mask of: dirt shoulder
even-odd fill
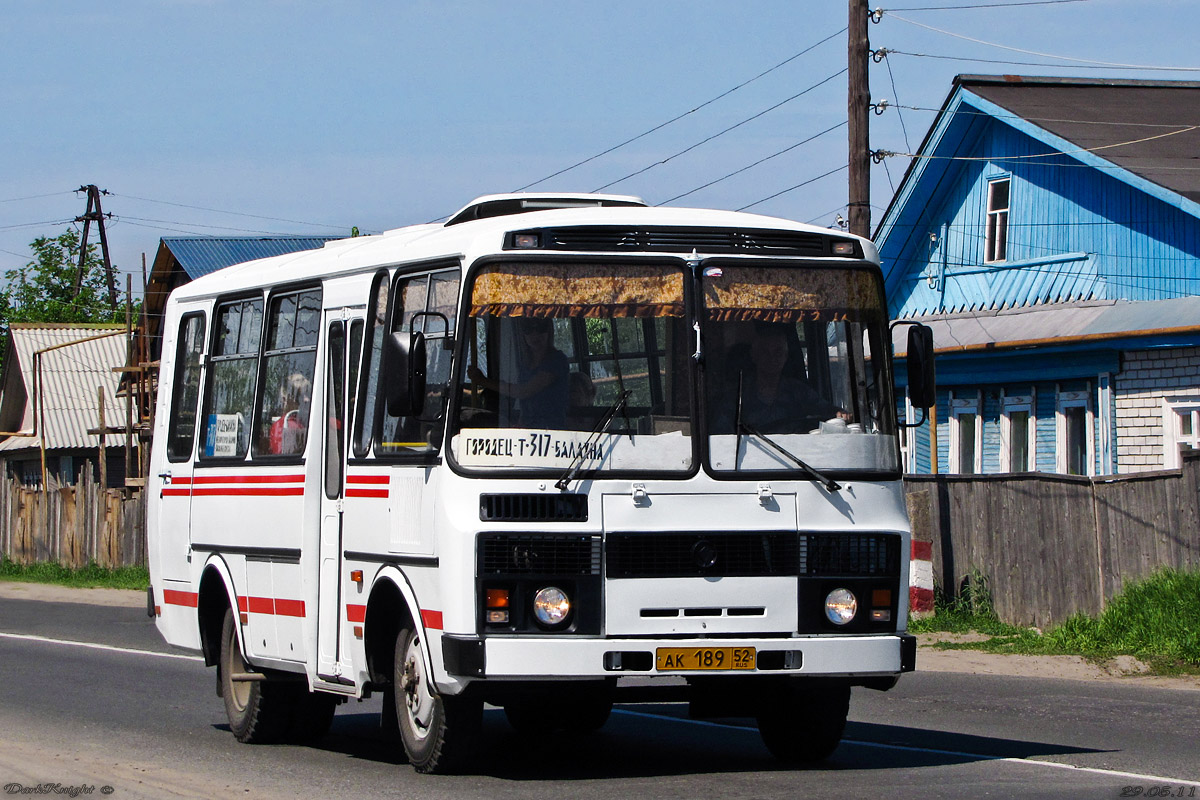
[[[934,647],[937,642],[967,643],[988,638],[980,635],[939,634],[918,634],[917,671],[999,675],[1113,682],[1130,685],[1200,691],[1200,676],[1167,677],[1142,674],[1149,668],[1133,657],[1123,656],[1104,662],[1093,662],[1078,656],[1058,656],[999,654],[975,650],[945,650]]]
[[[144,591],[101,588],[77,588],[30,582],[0,580],[0,597],[11,599],[29,600],[51,602],[146,608],[146,595]]]

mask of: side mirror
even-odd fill
[[[936,403],[935,367],[933,349],[933,334],[930,327],[920,324],[914,324],[909,327],[906,361],[909,394],[913,407],[927,410]]]
[[[381,368],[387,411],[390,416],[399,417],[418,415],[423,411],[426,388],[426,347],[424,334],[418,330],[410,333],[396,332],[389,335],[384,339],[384,349]]]

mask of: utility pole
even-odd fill
[[[107,190],[100,190],[94,185],[80,186],[77,191],[86,192],[88,199],[85,214],[75,218],[75,222],[83,222],[80,246],[79,263],[75,278],[73,296],[78,297],[85,268],[90,224],[93,222],[97,223],[106,275],[109,305],[112,312],[116,312],[116,300],[114,275],[110,259],[105,226],[106,215],[102,212],[100,197],[108,194]]]
[[[870,51],[868,32],[869,13],[867,0],[849,0],[848,35],[848,213],[848,232],[867,238],[871,237],[870,190],[870,168],[871,162],[869,136],[870,98],[868,76],[868,68]]]

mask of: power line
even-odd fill
[[[5,199],[0,201],[5,203],[10,202],[18,202],[59,196],[63,194],[74,194],[74,191],[60,191],[51,193],[22,197]]]
[[[912,20],[892,13],[891,17],[900,21],[935,32],[974,43],[1014,52],[1041,57],[1090,65],[1097,65],[1105,68],[1116,69],[1129,69],[1155,71],[1167,71],[1200,72],[1200,67],[1165,67],[1145,65],[1138,65],[1108,62],[1090,59],[1085,59],[1040,52],[999,44],[952,32]]]
[[[724,135],[810,92],[847,72],[847,67],[842,69],[786,99],[732,125],[690,146],[663,159],[593,190],[597,193],[601,191],[666,163]]]
[[[64,225],[72,222],[74,218],[51,220],[0,226],[0,230],[13,230],[51,225]]]
[[[1061,68],[1062,64],[1050,64],[1042,62],[1021,61],[983,58],[966,56],[954,56],[925,53],[919,53],[889,48],[888,53],[920,58],[929,58],[943,60],[1014,66],[1025,66],[1055,68]],[[1070,68],[1076,70],[1097,70],[1107,71],[1118,68],[1114,67],[1079,65],[1071,65]]]
[[[989,112],[980,110],[965,110],[960,107],[952,113],[957,114],[991,117],[997,119],[1013,119],[1036,122],[1088,125],[1136,127],[1145,128],[1179,128],[1194,124],[1193,122],[1163,123],[1141,122],[1126,122],[1114,120],[1078,119],[1071,119],[1025,116],[1017,114],[993,114]],[[897,107],[910,110],[937,113],[942,112],[941,108],[915,106],[905,105],[897,105]],[[890,50],[887,52],[899,52]]]
[[[121,197],[134,200],[190,209],[258,219],[334,229],[339,228],[349,229],[353,226],[346,225],[344,226],[326,223],[320,223],[282,218],[239,212],[225,210],[141,197],[125,194],[120,194],[109,192],[109,196]]]
[[[1138,139],[1085,148],[1062,151],[1053,151],[1045,153],[1008,155],[998,158],[991,156],[939,156],[930,154],[896,153],[888,151],[881,151],[882,156],[899,156],[927,160],[946,160],[976,162],[1026,161],[1030,159],[1036,159],[1060,156],[1067,156],[1083,153],[1093,153],[1110,149],[1143,143],[1200,129],[1200,125],[1194,125],[1184,128]]]
[[[1017,2],[973,4],[969,5],[912,7],[902,7],[891,9],[878,9],[876,13],[890,13],[896,11],[935,11],[1010,7],[1044,5],[1053,5],[1078,2],[1086,2],[1090,0],[1021,0]]]
[[[716,184],[797,148],[833,131],[848,125],[846,121],[842,121],[824,130],[790,146],[758,160],[748,165],[695,188],[654,205],[661,206],[675,201]]]
[[[295,235],[276,231],[249,229],[234,227],[169,220],[151,219],[121,215],[114,218],[117,222],[122,221],[149,223],[157,223],[165,225],[179,225],[191,228],[202,228],[215,230],[278,236],[283,235]]]
[[[846,31],[843,27],[772,67],[722,93],[686,112],[653,127],[635,136],[596,154],[549,175],[529,183],[515,191],[520,192],[570,171],[574,169],[611,153],[631,143],[643,138],[712,104],[786,65]]]
[[[815,177],[761,199],[735,210],[740,211],[744,211],[752,207],[768,201],[787,193],[803,187],[824,178],[847,169],[849,165],[845,164]]]

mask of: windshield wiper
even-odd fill
[[[734,454],[735,462],[741,447],[741,438],[743,433],[753,436],[767,444],[774,450],[795,464],[807,475],[812,479],[820,483],[829,491],[838,491],[843,487],[835,481],[817,470],[767,436],[742,421],[742,394],[743,386],[741,373],[739,373],[739,380],[735,420],[736,441]]]
[[[629,398],[632,394],[632,390],[625,390],[620,393],[617,399],[605,412],[597,422],[585,443],[578,451],[563,474],[554,485],[559,490],[565,490],[576,477],[581,467],[586,453],[590,453],[593,445],[608,429],[618,413],[623,410]]]
[[[775,451],[789,460],[796,465],[813,480],[819,482],[829,491],[838,491],[843,487],[830,477],[817,470],[764,434],[744,423],[740,423],[739,431],[753,436],[769,445]]]

